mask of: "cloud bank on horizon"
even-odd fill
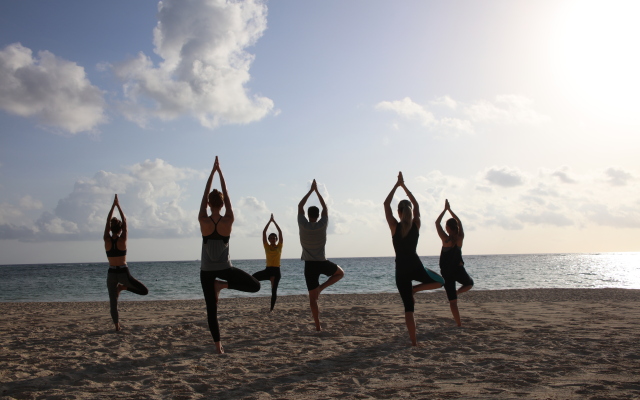
[[[518,230],[537,225],[583,228],[590,225],[626,228],[640,228],[639,190],[633,185],[638,179],[635,173],[619,167],[610,167],[605,170],[579,174],[565,166],[555,169],[540,169],[536,175],[529,175],[517,168],[505,166],[493,166],[466,178],[448,176],[437,170],[413,178],[410,185],[422,208],[423,215],[437,214],[447,197],[455,208],[457,200],[464,201],[465,226],[469,229],[478,229],[496,226],[509,230]],[[103,231],[106,218],[106,206],[112,199],[114,193],[118,193],[133,236],[140,238],[176,238],[197,236],[199,231],[196,219],[198,200],[185,197],[186,189],[191,185],[199,187],[209,172],[174,166],[161,159],[155,159],[132,165],[124,175],[100,170],[93,177],[76,181],[72,193],[59,200],[55,209],[42,211],[38,218],[25,223],[27,211],[42,210],[42,203],[28,196],[21,198],[17,204],[0,204],[0,239],[16,239],[22,241],[93,240]],[[324,183],[318,183],[332,214],[329,234],[346,235],[351,234],[350,226],[357,221],[376,227],[384,226],[378,199],[347,198],[339,201],[331,196]],[[233,202],[236,219],[234,236],[259,236],[265,222],[265,216],[272,212],[264,200],[252,195],[243,195]],[[617,190],[627,196],[614,196]],[[292,210],[288,218],[294,220],[295,216]]]

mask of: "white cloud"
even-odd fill
[[[8,213],[17,216],[23,215],[22,210],[6,205],[0,206],[0,238],[40,241],[53,240],[83,240],[99,238],[103,231],[107,215],[113,200],[113,196],[117,193],[128,223],[128,227],[132,237],[140,238],[153,237],[179,237],[198,233],[197,210],[185,210],[182,205],[185,199],[185,184],[194,179],[202,180],[202,173],[191,169],[175,167],[160,159],[148,160],[130,167],[128,173],[116,173],[100,171],[92,178],[78,180],[70,194],[59,201],[55,209],[51,211],[45,211],[34,223],[7,217]],[[26,196],[19,202],[25,210],[42,204]]]
[[[577,183],[577,180],[571,174],[568,167],[564,166],[559,169],[552,172],[551,173],[552,176],[557,177],[560,181],[564,183],[573,184]]]
[[[430,106],[443,106],[448,109],[449,115],[437,115],[427,106],[416,103],[408,97],[395,101],[383,101],[376,104],[375,109],[383,111],[392,111],[405,120],[418,122],[423,126],[430,129],[436,129],[440,132],[455,134],[459,133],[474,134],[477,124],[483,123],[502,124],[536,124],[548,121],[548,117],[539,113],[532,107],[533,102],[526,97],[515,95],[499,95],[492,101],[482,100],[467,104],[455,100],[448,96],[441,97],[429,103]]]
[[[91,84],[85,74],[84,68],[73,62],[62,59],[47,51],[40,51],[34,59],[31,50],[18,43],[14,43],[0,50],[0,108],[10,113],[24,117],[34,117],[41,123],[74,134],[80,132],[93,130],[101,123],[107,121],[104,112],[105,102],[101,90]]]
[[[374,107],[378,110],[394,112],[404,119],[416,121],[426,128],[435,129],[437,128],[446,131],[469,133],[473,133],[473,128],[469,121],[456,118],[446,117],[438,119],[434,115],[427,107],[416,103],[408,97],[398,101],[381,101]]]
[[[497,167],[499,166],[493,166],[486,170],[483,175],[486,180],[495,185],[503,187],[513,187],[522,185],[525,181],[523,173],[517,169],[505,166]]]
[[[128,118],[142,124],[151,116],[167,120],[183,115],[192,115],[205,127],[214,128],[221,124],[248,123],[262,119],[273,110],[273,100],[256,95],[250,96],[245,86],[250,79],[249,69],[254,57],[245,50],[257,42],[266,28],[267,7],[259,0],[236,2],[217,0],[195,0],[191,1],[165,0],[159,3],[158,23],[154,31],[155,53],[163,59],[157,67],[149,57],[141,53],[136,58],[114,66],[114,72],[124,83],[124,93],[126,100],[123,111]]]
[[[35,210],[42,209],[43,205],[41,201],[32,198],[32,197],[28,195],[23,197],[22,197],[19,202],[20,207],[27,210]]]
[[[438,98],[435,100],[430,102],[430,104],[447,107],[451,109],[456,109],[458,105],[458,102],[457,102],[449,96],[445,96]]]
[[[382,101],[374,107],[379,110],[392,111],[406,119],[412,120],[416,120],[424,126],[429,127],[436,125],[437,122],[433,114],[422,106],[412,101],[408,96],[403,99],[398,101]]]
[[[247,196],[245,197],[241,197],[238,202],[233,204],[234,217],[235,219],[233,227],[233,233],[242,236],[261,236],[264,227],[269,220],[271,213],[265,202],[253,196]]]
[[[539,113],[532,108],[533,101],[525,97],[516,95],[498,95],[493,102],[482,100],[464,107],[464,111],[473,121],[484,122],[491,122],[505,124],[535,124],[548,121],[548,117]]]
[[[608,183],[613,186],[625,186],[633,179],[633,175],[628,171],[624,170],[623,168],[617,167],[610,167],[604,171],[607,178]]]

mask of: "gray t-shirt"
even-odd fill
[[[326,261],[325,255],[326,233],[328,222],[328,216],[324,216],[315,222],[309,222],[304,214],[298,214],[298,221],[300,241],[302,248],[302,254],[301,259],[307,261]]]

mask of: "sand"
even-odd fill
[[[443,293],[417,294],[416,315],[420,347],[410,348],[399,294],[336,295],[326,294],[319,299],[324,332],[315,332],[305,295],[280,297],[273,314],[268,313],[269,297],[220,300],[220,324],[226,354],[217,356],[206,322],[204,301],[121,301],[120,312],[123,332],[114,333],[106,302],[48,303],[0,303],[0,398],[129,399],[328,399],[409,398],[460,399],[623,399],[640,398],[640,290],[606,289],[534,289],[528,290],[472,291],[462,296],[459,302],[464,328],[456,328]]]

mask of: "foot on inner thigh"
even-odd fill
[[[215,298],[217,304],[219,299],[219,294],[222,289],[228,288],[228,286],[227,282],[216,280],[214,284]]]

